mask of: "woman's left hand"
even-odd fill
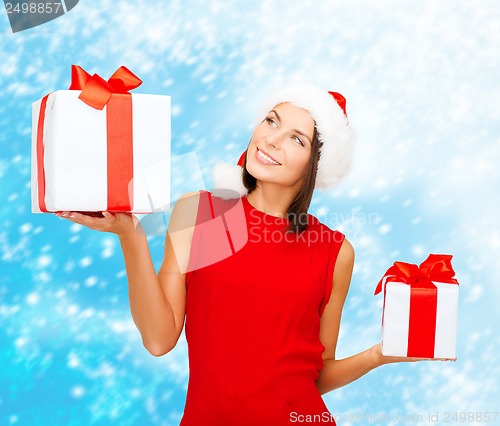
[[[392,363],[405,362],[428,361],[456,361],[456,359],[442,359],[428,358],[414,357],[392,356],[382,355],[382,346],[380,342],[371,348],[373,354],[376,358],[379,365],[382,365]]]

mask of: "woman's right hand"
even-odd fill
[[[93,215],[76,212],[63,211],[54,213],[59,217],[65,218],[71,221],[88,227],[88,228],[102,232],[108,232],[116,234],[120,237],[123,237],[131,234],[135,232],[143,232],[141,224],[137,217],[130,213],[124,213],[118,212],[114,214],[106,211],[101,212],[103,217],[97,217]]]

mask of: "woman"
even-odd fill
[[[352,382],[382,364],[418,359],[382,356],[380,343],[346,359],[336,360],[335,355],[342,310],[350,283],[354,260],[353,247],[339,231],[332,230],[307,212],[315,187],[326,188],[337,182],[349,169],[353,137],[345,111],[345,99],[340,95],[309,84],[297,84],[275,92],[264,104],[247,149],[240,159],[236,170],[238,193],[217,190],[218,196],[205,191],[186,193],[173,208],[166,239],[164,261],[157,275],[154,269],[145,235],[135,217],[129,214],[103,212],[103,219],[77,213],[63,212],[57,214],[95,230],[115,233],[119,236],[128,275],[131,312],[147,349],[153,356],[163,356],[175,347],[186,320],[186,334],[189,351],[190,378],[182,426],[199,425],[237,426],[246,425],[282,425],[304,422],[335,423],[320,395]],[[230,172],[219,165],[214,174],[227,190]],[[238,206],[242,222],[234,218]]]

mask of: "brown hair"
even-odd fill
[[[299,234],[307,229],[307,223],[308,217],[307,213],[313,194],[315,186],[318,164],[321,154],[320,150],[322,145],[318,138],[318,133],[315,126],[313,137],[311,151],[311,157],[304,183],[290,205],[287,212],[287,217],[290,223],[286,233],[295,233]],[[247,156],[245,155],[243,164],[242,181],[249,194],[255,190],[257,181],[255,177],[248,172],[246,166],[247,160]]]

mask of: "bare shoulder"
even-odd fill
[[[354,265],[355,254],[353,246],[347,238],[345,238],[339,251],[336,264],[336,270],[338,265],[339,269],[348,268],[352,269],[353,263]]]
[[[200,197],[200,192],[187,192],[178,198],[173,207],[170,215],[164,249],[164,260],[159,271],[159,276],[161,277],[167,274],[184,274],[188,269],[192,238],[196,223],[198,206]]]
[[[186,192],[176,201],[171,214],[168,227],[170,232],[173,232],[185,229],[189,229],[195,225],[200,197],[200,192]]]
[[[351,278],[353,270],[355,255],[353,246],[346,238],[344,240],[338,254],[334,270],[333,281],[332,297],[339,297],[344,299],[350,286]]]
[[[197,210],[198,205],[200,197],[200,191],[193,191],[191,192],[187,192],[180,196],[174,205],[174,209],[180,210],[182,209],[184,213],[188,212],[191,210]]]
[[[192,192],[187,192],[180,196],[179,199],[186,199],[192,197],[199,197],[200,192],[198,191],[190,191]]]

